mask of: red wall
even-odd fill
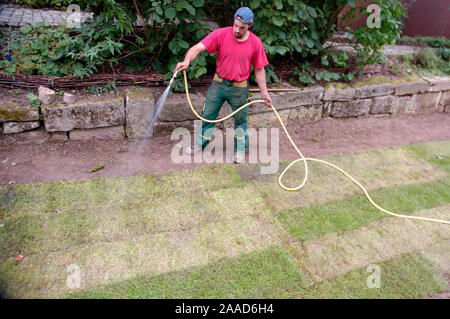
[[[408,17],[404,20],[403,35],[414,36],[429,36],[440,37],[442,36],[450,38],[450,0],[415,0],[417,1],[404,0],[403,3],[408,3]],[[358,27],[366,23],[366,17],[360,17],[360,18],[352,22],[353,27]],[[360,1],[363,2],[370,3],[370,1]]]
[[[442,36],[450,38],[450,0],[416,0],[415,2],[411,2],[411,6],[408,11],[408,17],[404,22],[403,35],[414,36],[418,35],[423,36]]]

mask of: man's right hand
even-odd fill
[[[174,72],[178,71],[182,71],[186,69],[188,68],[186,67],[188,67],[190,63],[185,61],[181,62],[180,62],[177,64],[175,69]]]

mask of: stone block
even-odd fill
[[[116,98],[104,99],[100,98],[91,98],[87,100],[79,101],[74,104],[64,105],[53,104],[42,108],[42,112],[44,116],[45,127],[47,131],[51,132],[58,131],[70,131],[76,129],[83,129],[121,125],[125,124],[125,114],[123,97]]]
[[[323,104],[316,104],[318,105],[299,106],[301,107],[291,108],[287,123],[290,125],[293,124],[306,124],[315,122],[320,120],[322,116],[323,108]]]
[[[427,90],[428,86],[427,82],[423,81],[417,81],[413,82],[409,82],[398,84],[395,90],[395,95],[407,95],[426,92],[425,91]]]
[[[167,135],[171,135],[173,130],[177,128],[184,128],[188,129],[191,133],[194,132],[194,121],[192,120],[187,120],[189,121],[173,122],[159,122],[155,124],[154,132],[153,136]]]
[[[263,113],[249,114],[248,119],[248,127],[256,128],[267,127],[281,127],[280,123],[274,112],[261,112]],[[284,123],[287,123],[290,113],[290,109],[283,109],[277,112],[279,113],[279,114]]]
[[[353,99],[355,93],[355,89],[351,87],[346,85],[331,84],[326,86],[325,85],[325,90],[323,98],[324,101],[347,101]]]
[[[78,140],[85,141],[93,139],[100,139],[119,140],[124,139],[125,135],[124,130],[124,125],[119,125],[117,126],[105,127],[89,129],[76,129],[69,132],[69,140]]]
[[[395,105],[398,103],[398,99],[396,96],[390,95],[388,96],[376,97],[372,99],[372,104],[370,108],[370,114],[374,115],[377,114],[391,114],[395,112],[397,106]]]
[[[178,121],[195,120],[197,118],[190,108],[185,92],[181,94],[175,94],[168,96],[159,117],[159,121],[168,121],[166,122]],[[206,98],[203,94],[198,93],[196,94],[190,94],[191,103],[196,111],[201,115]]]
[[[329,117],[331,113],[332,107],[333,102],[329,101],[325,102],[324,101],[322,115],[323,118],[328,117]]]
[[[20,25],[21,20],[19,19],[15,19],[11,18],[8,22],[8,25],[11,26],[15,27],[19,27]]]
[[[431,77],[424,77],[425,80],[428,81],[429,85],[427,91],[428,92],[432,92],[445,91],[450,90],[450,77],[442,77],[435,76]]]
[[[4,123],[3,128],[3,134],[20,133],[25,131],[29,131],[39,127],[41,122],[37,121],[31,121],[29,122],[8,122]]]
[[[47,142],[49,138],[50,134],[45,131],[44,127],[40,126],[41,127],[28,131],[26,131],[15,134],[5,134],[3,142],[9,141],[8,146],[10,142],[11,143],[16,145],[31,144],[41,144]]]
[[[127,88],[126,93],[126,123],[125,130],[127,138],[136,139],[148,137],[152,136],[153,132],[150,131],[150,126],[154,113],[154,109],[155,103],[154,98],[149,88]]]
[[[54,90],[41,86],[38,89],[39,100],[40,100],[42,104],[48,105],[53,103],[56,97],[56,93]]]
[[[413,96],[399,96],[396,105],[393,107],[392,112],[393,115],[399,115],[406,114],[406,110],[407,110],[411,109],[412,97]]]
[[[366,98],[393,94],[397,86],[395,84],[389,83],[383,83],[381,84],[377,84],[358,87],[355,88],[355,94],[354,94],[356,98]]]
[[[34,107],[26,107],[15,104],[6,103],[8,104],[0,104],[0,122],[15,121],[13,122],[26,121],[39,121],[39,110]]]
[[[333,102],[331,113],[331,117],[352,117],[368,115],[372,101],[371,99],[361,99],[363,100],[341,101],[337,101]]]
[[[450,91],[444,91],[446,92],[442,92],[441,97],[439,101],[439,104],[445,107],[450,105]]]
[[[443,107],[438,104],[442,92],[430,92],[432,93],[415,94],[412,98],[411,102],[406,109],[406,114],[417,114],[432,113],[439,112],[443,111]]]
[[[305,105],[314,105],[323,103],[321,102],[324,92],[324,88],[320,86],[316,85],[317,86],[306,87],[293,92],[270,92],[273,104],[277,110],[292,108]],[[265,112],[269,110],[267,106],[263,103],[257,103],[249,107],[249,114]],[[262,99],[260,92],[254,93],[250,95],[251,100],[255,100]]]
[[[76,95],[64,92],[63,97],[64,104],[65,103],[71,104],[76,102],[77,101],[77,97]]]

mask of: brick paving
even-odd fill
[[[54,26],[63,23],[67,21],[69,17],[69,13],[65,11],[51,10],[27,9],[14,7],[10,5],[0,5],[0,27],[9,27],[7,26],[15,27],[19,27],[27,25],[36,24],[41,23],[45,25]],[[81,21],[83,21],[89,17],[92,17],[92,13],[82,12],[81,15]]]

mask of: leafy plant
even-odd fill
[[[109,93],[112,91],[117,89],[116,86],[115,82],[110,82],[103,86],[90,86],[89,89],[90,93],[97,95],[99,95],[105,93]]]
[[[393,66],[390,70],[391,73],[394,74],[399,74],[401,73],[401,69],[396,66]]]
[[[205,0],[177,0],[145,1],[125,0],[118,2],[111,0],[98,1],[92,0],[79,1],[82,8],[89,8],[100,17],[103,22],[108,23],[116,21],[116,28],[121,35],[121,43],[127,43],[128,51],[118,59],[126,59],[128,70],[143,70],[142,63],[149,63],[157,72],[165,74],[165,80],[169,80],[177,63],[184,59],[187,49],[192,45],[199,42],[212,29],[207,23],[200,21],[204,14]],[[207,73],[206,63],[214,61],[206,54],[201,54],[190,66],[188,73],[189,78],[198,78]],[[132,25],[137,20],[143,27],[136,28]],[[180,77],[176,81],[175,86],[181,83]]]
[[[7,91],[9,92],[7,93],[14,95],[22,94],[22,90],[20,89],[12,89]]]
[[[347,68],[349,66],[348,63],[349,57],[347,53],[345,52],[333,52],[331,55],[334,65],[337,67]]]
[[[9,47],[12,52],[12,58],[11,63],[5,63],[0,66],[8,73],[15,72],[29,74],[36,74],[52,76],[61,76],[70,74],[82,77],[92,74],[94,71],[98,71],[97,66],[104,64],[106,62],[113,63],[118,61],[114,57],[115,53],[119,53],[124,44],[112,40],[111,36],[106,32],[96,31],[99,27],[100,20],[90,20],[82,25],[81,28],[70,28],[64,25],[60,25],[56,27],[32,26],[25,26],[20,28],[20,32],[21,38],[14,40],[9,43]],[[107,28],[103,24],[101,28]]]
[[[443,37],[414,37],[404,36],[399,40],[413,44],[425,44],[435,49],[436,47],[435,54],[443,60],[448,61],[450,60],[450,39]]]
[[[437,65],[438,61],[438,59],[435,54],[432,48],[425,48],[417,53],[415,57],[416,61],[416,63],[426,69],[432,69]]]
[[[315,78],[318,80],[324,80],[328,82],[332,80],[338,80],[340,79],[340,75],[339,74],[335,72],[331,72],[326,70],[322,70],[315,73]]]
[[[357,7],[355,0],[306,0],[302,1],[284,0],[253,0],[245,1],[231,0],[220,2],[209,0],[162,0],[158,1],[114,0],[79,0],[81,10],[91,10],[95,18],[86,20],[78,27],[72,28],[62,25],[54,28],[27,26],[20,29],[21,37],[10,43],[12,62],[0,61],[0,70],[9,74],[16,73],[40,74],[53,76],[72,75],[84,77],[108,67],[114,72],[114,66],[121,62],[126,63],[126,71],[143,71],[149,68],[163,74],[166,81],[170,79],[176,63],[183,60],[188,48],[197,43],[211,31],[211,22],[215,22],[221,27],[232,25],[234,12],[240,6],[252,7],[255,15],[253,32],[260,37],[270,60],[290,61],[298,66],[295,72],[303,83],[313,83],[317,80],[326,81],[338,78],[348,81],[355,75],[349,71],[349,56],[344,52],[332,53],[324,51],[323,44],[336,30],[339,15],[347,4],[350,8],[348,17],[355,15],[358,10],[367,16],[366,7]],[[400,1],[374,0],[381,8],[381,28],[376,30],[365,27],[348,31],[354,40],[354,46],[357,51],[360,66],[382,61],[381,46],[398,38],[404,9]],[[187,71],[189,79],[198,79],[214,69],[215,57],[202,52],[191,64]],[[267,81],[278,81],[274,67],[269,65],[266,70]],[[185,88],[180,75],[172,86],[175,91]],[[311,64],[318,57],[324,67],[314,71]],[[346,68],[346,72],[337,74],[329,68]]]
[[[402,64],[402,68],[409,73],[415,72],[423,76],[434,75],[446,76],[450,75],[450,61],[446,61],[436,55],[434,50],[430,48],[426,48],[413,55],[406,55],[400,56],[400,60]]]
[[[314,84],[316,81],[314,75],[314,71],[311,67],[309,63],[306,62],[299,67],[301,68],[295,67],[293,71],[293,72],[299,82],[306,85],[310,84]]]
[[[276,74],[274,65],[269,64],[269,65],[265,67],[266,79],[267,82],[272,82],[272,83],[276,82],[280,82],[280,80],[278,76]],[[251,83],[256,83],[256,78],[254,72],[252,71],[249,79]]]
[[[2,70],[7,74],[11,74],[16,72],[16,64],[14,63],[12,63],[7,60],[0,60],[0,70]]]
[[[371,1],[380,7],[380,27],[369,28],[366,24],[354,30],[347,24],[346,29],[349,35],[352,40],[351,44],[356,51],[360,68],[367,64],[378,64],[384,61],[382,50],[383,45],[388,44],[395,44],[395,41],[400,38],[402,24],[402,20],[405,15],[405,8],[402,1],[380,0]],[[355,18],[358,14],[368,16],[372,13],[367,11],[365,4],[357,6],[354,1],[348,1],[350,10],[342,17],[342,23],[348,23],[350,19]]]
[[[28,93],[27,96],[27,98],[30,104],[37,108],[40,107],[41,103],[39,99],[39,97],[32,93]]]
[[[341,79],[345,81],[345,82],[349,82],[350,81],[355,77],[355,73],[351,72],[349,72],[345,74],[341,74]]]
[[[308,62],[304,62],[300,67],[295,67],[293,72],[299,82],[305,85],[312,84],[316,83],[316,81],[324,81],[328,82],[333,80],[335,81],[339,80],[343,80],[347,82],[352,80],[355,75],[353,72],[343,73],[332,72],[327,70],[317,70],[311,67],[311,66]],[[292,78],[291,81],[295,81]]]

